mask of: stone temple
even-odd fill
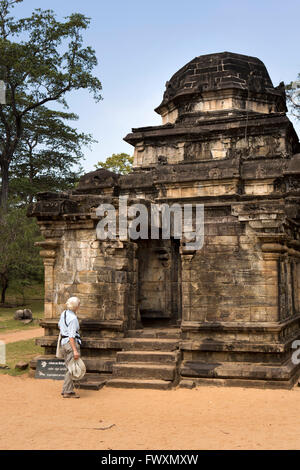
[[[264,65],[258,58],[227,52],[196,57],[173,75],[167,83],[162,102],[155,110],[162,118],[162,125],[134,129],[124,139],[134,147],[134,171],[126,176],[101,169],[83,176],[75,190],[63,193],[41,193],[28,214],[37,218],[44,241],[39,243],[45,267],[45,317],[42,323],[46,333],[37,343],[45,348],[45,357],[53,357],[58,333],[57,322],[67,297],[75,295],[81,298],[80,320],[83,339],[82,352],[88,371],[84,386],[97,389],[101,386],[153,388],[190,387],[200,384],[234,385],[290,388],[299,379],[300,367],[292,358],[294,343],[300,336],[300,151],[298,137],[288,117],[283,82],[275,88]],[[114,205],[118,214],[120,197],[128,197],[128,204],[204,204],[204,246],[198,250],[188,249],[185,238],[132,239],[98,240],[96,230],[99,219],[97,208],[103,203]]]

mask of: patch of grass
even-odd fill
[[[22,306],[21,309],[28,308],[32,310],[34,321],[28,325],[24,325],[22,322],[14,320],[14,315],[17,308],[0,308],[0,334],[8,332],[12,330],[18,331],[21,330],[25,330],[39,327],[39,319],[44,318],[44,304],[43,300],[33,300],[26,303],[26,306]]]
[[[10,369],[0,369],[0,374],[7,374],[13,376],[17,376],[22,375],[28,372],[28,370],[23,371],[19,371],[15,369],[15,365],[19,362],[28,362],[36,356],[43,354],[43,349],[40,347],[35,345],[35,339],[24,341],[20,341],[15,343],[11,343],[6,345],[6,364]]]

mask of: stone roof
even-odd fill
[[[161,104],[155,111],[160,113],[160,108],[166,105],[177,98],[207,91],[213,91],[233,88],[243,90],[247,90],[258,93],[269,93],[282,95],[283,91],[280,87],[274,88],[266,68],[262,61],[257,58],[230,52],[223,52],[199,56],[193,59],[173,75],[171,79],[166,83],[166,90]]]
[[[112,186],[116,183],[118,179],[118,175],[113,172],[103,168],[100,168],[95,171],[88,173],[80,177],[79,183],[77,187],[76,192],[87,192],[93,189],[98,188],[107,187],[107,185]]]

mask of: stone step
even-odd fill
[[[116,363],[113,367],[113,378],[123,378],[146,379],[155,379],[171,381],[175,378],[175,365],[163,365],[143,363]]]
[[[112,374],[108,374],[96,373],[87,372],[84,377],[83,379],[78,382],[75,382],[75,388],[90,390],[100,390],[106,383],[106,382],[112,378]]]
[[[81,383],[90,380],[94,382],[102,382],[103,380],[107,380],[111,378],[112,377],[111,373],[108,374],[104,373],[90,372],[86,372],[86,373],[83,379],[80,381]]]
[[[107,387],[124,388],[147,389],[167,390],[171,388],[172,382],[161,380],[133,379],[116,378],[109,380],[106,384]]]
[[[160,351],[122,351],[117,353],[117,363],[135,363],[133,362],[168,364],[176,363],[178,358],[178,351],[166,351],[168,352]]]
[[[98,391],[99,390],[105,386],[107,381],[103,379],[101,382],[99,381],[88,380],[88,381],[81,383],[80,383],[74,388],[89,390],[94,390]]]
[[[180,339],[181,337],[181,330],[177,328],[144,328],[146,329],[134,330],[129,330],[127,334],[128,338],[149,338]]]
[[[122,340],[122,350],[125,351],[167,351],[176,351],[179,347],[179,341],[172,339],[166,339],[144,338],[138,338],[126,338]]]
[[[288,360],[284,365],[270,365],[255,363],[236,362],[211,363],[187,360],[181,364],[180,371],[181,376],[185,378],[195,378],[234,379],[263,380],[268,381],[272,376],[272,380],[281,381],[285,380],[288,381],[291,379],[291,375],[294,369],[294,364]]]

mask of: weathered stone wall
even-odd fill
[[[81,300],[80,319],[91,319],[99,321],[120,321],[124,328],[135,327],[137,306],[136,299],[137,270],[136,247],[135,243],[117,241],[98,241],[96,234],[96,222],[90,219],[80,223],[76,220],[65,222],[61,221],[51,224],[52,228],[51,239],[48,238],[46,242],[41,242],[41,246],[52,247],[52,250],[42,250],[40,255],[44,258],[45,268],[45,319],[58,318],[65,305],[66,300],[71,296],[79,296]],[[42,233],[48,235],[47,228],[48,222],[40,222]]]

